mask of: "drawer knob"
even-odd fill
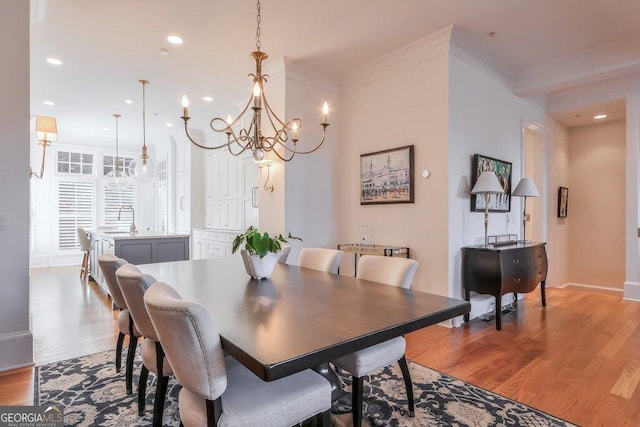
[[[514,258],[512,262],[515,264],[518,264],[519,263],[519,259],[516,258],[515,260]]]
[[[521,278],[517,277],[519,278],[515,278],[514,281],[515,283],[519,283],[521,280]]]

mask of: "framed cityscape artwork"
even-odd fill
[[[414,145],[360,155],[361,177],[361,184],[360,201],[361,205],[401,203],[414,203]]]
[[[472,180],[470,189],[474,186],[481,173],[488,170],[493,171],[496,175],[505,192],[502,194],[491,194],[489,197],[489,212],[510,212],[511,191],[512,169],[512,163],[478,154],[474,154],[472,162],[472,171],[471,176]],[[472,212],[484,212],[485,206],[485,200],[483,196],[477,196],[471,193],[471,203],[470,207]]]

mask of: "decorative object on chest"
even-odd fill
[[[502,326],[502,295],[513,292],[517,302],[517,293],[527,293],[532,291],[540,284],[542,306],[546,307],[545,287],[547,271],[547,257],[544,243],[533,243],[496,247],[486,247],[474,246],[462,248],[463,254],[463,280],[465,300],[470,301],[471,291],[481,294],[489,294],[495,297],[495,307],[496,329],[501,330]],[[469,322],[469,314],[465,314],[464,318],[465,322]]]
[[[522,231],[522,243],[529,243],[526,238],[526,223],[530,218],[530,214],[527,214],[526,209],[526,203],[527,197],[539,197],[540,195],[534,181],[530,178],[524,178],[521,179],[511,195],[518,197],[523,197],[524,201],[523,206],[523,217],[522,222],[523,226]]]

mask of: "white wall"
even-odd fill
[[[325,142],[317,151],[304,155],[296,155],[292,161],[285,163],[285,232],[303,238],[302,245],[292,241],[292,248],[289,258],[289,263],[296,263],[300,247],[324,247],[335,248],[337,243],[336,232],[336,223],[341,214],[335,205],[334,196],[336,190],[340,191],[340,185],[336,178],[336,158],[342,151],[339,122],[340,110],[337,100],[337,86],[331,82],[326,82],[304,70],[296,68],[288,60],[285,64],[285,108],[287,121],[297,116],[303,120],[303,127],[300,132],[298,145],[300,150],[311,150],[322,140],[322,104],[327,101],[331,107],[329,118],[331,125],[327,128]]]
[[[340,102],[341,133],[335,180],[336,184],[338,239],[341,243],[359,242],[362,224],[369,227],[369,239],[379,244],[406,246],[411,249],[411,257],[420,262],[413,285],[414,289],[448,295],[448,260],[447,255],[448,201],[447,190],[448,184],[447,135],[448,109],[448,50],[450,29],[446,29],[396,51],[350,73],[343,85]],[[360,155],[408,145],[415,145],[415,204],[360,205]],[[346,256],[340,271],[352,270],[353,258]],[[420,178],[423,169],[428,169],[432,175],[427,179]]]
[[[29,50],[29,2],[21,0],[4,0],[0,17],[0,34],[3,40],[11,40],[3,45],[3,58],[0,62],[0,91],[3,95],[0,101],[2,113],[0,117],[0,146],[3,154],[0,158],[0,213],[8,219],[8,230],[0,230],[0,271],[2,278],[2,297],[0,301],[0,371],[33,364],[33,338],[30,331],[29,312],[29,250],[28,246],[29,224],[29,153],[30,129]]]
[[[568,274],[571,282],[622,289],[624,284],[625,260],[625,166],[626,125],[625,120],[595,125],[570,128],[569,133],[569,200],[567,217],[572,217],[569,229],[569,239]]]
[[[522,123],[542,123],[544,118],[544,108],[535,102],[513,95],[509,87],[467,53],[452,44],[449,69],[449,92],[448,187],[449,209],[448,242],[449,269],[448,294],[454,297],[462,297],[461,262],[461,247],[481,243],[484,239],[484,213],[470,212],[470,177],[472,156],[477,153],[507,161],[512,162],[512,189],[522,177],[521,168],[522,151],[521,147]],[[519,200],[512,198],[511,213],[489,213],[489,234],[520,233],[521,207]],[[494,297],[472,296],[471,318],[487,312]],[[511,296],[504,296],[503,303],[508,303]]]
[[[546,214],[548,230],[547,243],[548,271],[547,282],[548,286],[560,286],[569,282],[568,269],[569,243],[569,226],[573,217],[561,218],[557,217],[558,204],[557,199],[557,191],[559,186],[569,187],[569,140],[568,129],[550,116],[545,121],[545,127],[547,134],[547,163],[548,167],[547,185],[543,192],[549,195]]]

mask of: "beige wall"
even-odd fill
[[[569,132],[567,128],[549,116],[544,124],[547,135],[547,186],[541,191],[542,197],[547,197],[547,246],[548,268],[547,285],[552,286],[561,286],[569,282],[568,269],[569,245],[569,225],[573,219],[573,215],[563,218],[557,218],[557,192],[559,186],[570,187],[569,176]],[[572,190],[569,197],[573,197]]]
[[[354,72],[345,84],[341,96],[341,149],[336,179],[342,189],[338,194],[338,239],[343,243],[359,241],[362,225],[369,227],[369,240],[381,244],[407,246],[411,248],[411,257],[419,261],[420,265],[414,282],[414,289],[448,295],[448,239],[447,235],[448,223],[447,129],[448,123],[448,38],[439,39],[423,40]],[[415,144],[415,204],[360,205],[360,154]],[[353,258],[345,257],[341,271],[352,270]],[[421,178],[422,169],[427,169],[432,173],[428,179]]]
[[[625,278],[625,162],[626,127],[625,120],[598,125],[574,128],[569,131],[569,199],[568,216],[571,222],[569,226],[569,253],[568,274],[571,282],[622,289]]]

